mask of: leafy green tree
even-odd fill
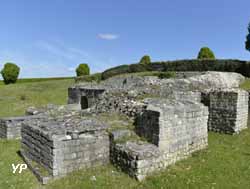
[[[245,46],[246,50],[250,51],[250,24],[249,22],[248,29],[248,36],[247,34],[246,39]]]
[[[16,64],[12,63],[6,63],[4,66],[4,67],[1,71],[2,76],[4,80],[5,85],[6,84],[15,83],[17,80],[19,75],[20,69]]]
[[[79,76],[89,75],[90,74],[90,70],[88,64],[79,64],[79,65],[76,69],[76,75]]]
[[[198,59],[215,59],[215,56],[212,50],[211,50],[207,47],[202,47],[199,52],[198,57]]]
[[[151,62],[150,56],[146,55],[142,57],[139,63],[142,64],[150,64]]]

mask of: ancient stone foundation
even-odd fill
[[[136,127],[136,131],[139,136],[146,138],[149,142],[154,144],[164,151],[168,151],[169,152],[178,149],[187,145],[197,144],[196,143],[207,139],[207,130],[208,108],[201,104],[189,101],[171,101],[165,100],[151,99],[149,103],[146,110],[138,117]]]
[[[182,102],[152,99],[146,109],[137,120],[136,129],[137,134],[145,138],[148,142],[153,144],[129,142],[122,144],[117,144],[112,141],[111,156],[111,161],[131,176],[139,180],[141,180],[155,171],[163,169],[181,159],[188,157],[193,152],[207,147],[207,128],[208,112],[207,107],[199,103],[191,102],[190,101]]]
[[[211,91],[209,95],[209,114],[208,129],[212,131],[225,133],[230,134],[238,133],[242,130],[247,128],[248,112],[248,94],[246,91],[238,89],[228,89],[224,90],[221,90]]]
[[[42,117],[40,116],[23,116],[21,117],[14,117],[4,118],[0,119],[0,138],[13,139],[17,139],[21,138],[21,127],[23,122],[28,120],[35,119],[39,119]]]
[[[41,182],[45,184],[51,178],[60,178],[75,170],[106,164],[110,161],[122,170],[140,181],[149,175],[187,157],[192,153],[207,147],[208,129],[213,131],[227,133],[237,133],[247,127],[248,101],[248,92],[238,89],[222,89],[226,88],[237,88],[242,80],[243,76],[231,73],[210,72],[184,79],[160,79],[156,77],[141,77],[137,76],[119,77],[114,77],[99,83],[78,84],[68,89],[68,106],[57,106],[49,105],[45,108],[31,108],[26,111],[29,116],[3,119],[0,120],[0,137],[9,138],[21,138],[21,154],[25,161]],[[106,113],[109,117],[104,120],[111,125],[112,115],[115,112],[125,115],[128,122],[125,129],[118,122],[112,126],[107,126],[101,122],[102,113]],[[134,128],[131,121],[135,121]]]
[[[94,105],[98,101],[98,97],[105,91],[104,89],[92,88],[83,88],[80,86],[73,86],[68,89],[68,103],[71,104],[78,104],[81,109],[86,109]]]
[[[104,131],[105,127],[99,123],[93,120],[84,120],[79,123],[78,127],[75,126],[76,123],[72,123],[72,125],[64,126],[68,123],[58,121],[44,120],[42,121],[31,121],[23,123],[21,134],[22,134],[21,149],[21,153],[26,162],[28,163],[32,170],[37,176],[41,182],[45,184],[50,177],[56,178],[64,176],[72,171],[96,166],[105,164],[109,162],[109,137]],[[40,165],[44,171],[37,171],[34,162]],[[41,172],[47,172],[46,176]]]

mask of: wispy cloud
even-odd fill
[[[96,52],[92,53],[84,49],[66,44],[64,42],[52,41],[48,41],[40,40],[31,45],[30,44],[27,48],[23,48],[22,51],[19,51],[11,49],[0,49],[0,71],[3,66],[5,62],[14,62],[21,68],[21,72],[20,77],[47,77],[70,76],[75,76],[75,68],[81,63],[88,63],[91,69],[91,73],[100,72],[115,65],[118,62],[111,57],[100,55]],[[1,80],[1,74],[0,77]]]
[[[88,53],[87,53],[84,51],[83,50],[71,47],[68,47],[61,43],[50,43],[46,41],[40,41],[36,42],[35,46],[42,50],[44,50],[51,54],[52,54],[60,58],[65,58],[73,61],[77,60],[81,58],[81,59],[85,59],[88,57]]]
[[[100,33],[102,34],[98,34],[98,38],[105,40],[114,40],[120,37],[118,36],[120,35],[109,33]]]

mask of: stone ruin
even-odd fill
[[[180,73],[178,79],[160,79],[151,76],[147,77],[131,76],[111,78],[100,83],[80,83],[68,88],[68,105],[59,107],[50,105],[45,108],[31,108],[27,110],[27,116],[16,118],[8,118],[0,120],[0,137],[7,138],[21,138],[21,155],[34,173],[43,184],[47,183],[50,178],[59,178],[75,170],[106,164],[110,162],[134,178],[140,181],[152,173],[163,169],[179,160],[184,159],[194,152],[206,148],[208,144],[208,130],[229,134],[236,134],[247,127],[248,111],[248,92],[239,89],[239,85],[245,78],[237,73],[207,72],[187,74],[182,78]],[[127,121],[117,121],[118,125],[126,125],[123,127],[112,127],[114,117],[101,120],[102,115],[110,116],[114,113],[127,116]],[[134,122],[132,129],[127,126],[127,122]]]
[[[22,122],[27,121],[25,120],[38,119],[42,118],[39,116],[34,115],[35,116],[26,116],[14,117],[4,118],[0,119],[0,138],[14,139],[18,139],[21,138],[20,132],[21,133]]]
[[[225,90],[221,90],[211,91],[209,95],[210,95],[209,112],[208,129],[212,131],[226,133],[231,134],[238,133],[242,130],[247,128],[248,114],[248,92],[244,91],[245,90],[236,89],[232,90],[224,89]]]
[[[182,102],[154,99],[149,101],[150,102],[145,111],[144,111],[138,116],[135,130],[138,135],[145,138],[149,143],[140,143],[130,142],[122,144],[112,142],[111,151],[111,162],[116,165],[133,177],[139,180],[143,180],[148,175],[153,172],[161,170],[169,165],[174,163],[189,156],[192,152],[203,149],[207,147],[207,132],[208,108],[201,104],[189,101]]]
[[[106,126],[98,121],[98,120],[83,118],[78,114],[69,114],[65,113],[58,117],[54,118],[50,117],[46,119],[38,120],[30,120],[23,123],[21,134],[22,138],[21,143],[21,154],[25,161],[37,176],[42,183],[46,183],[52,176],[55,178],[59,178],[75,170],[107,164],[109,161],[109,137],[106,131],[105,133]],[[40,170],[35,169],[39,165],[35,165],[34,162],[42,166],[48,174],[46,175],[42,175]]]

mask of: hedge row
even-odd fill
[[[94,82],[92,81],[96,82],[100,82],[102,78],[102,74],[100,73],[94,73],[96,74],[82,76],[76,77],[75,80],[76,83],[81,82]]]
[[[102,75],[102,79],[106,79],[114,76],[117,75],[129,73],[143,72],[152,71],[159,71],[163,72],[168,71],[216,71],[235,72],[240,73],[245,76],[250,77],[250,62],[238,60],[224,59],[210,60],[212,59],[202,60],[197,59],[193,59],[191,60],[182,60],[172,61],[160,62],[156,62],[149,64],[139,64],[123,65],[109,69],[103,72]]]

